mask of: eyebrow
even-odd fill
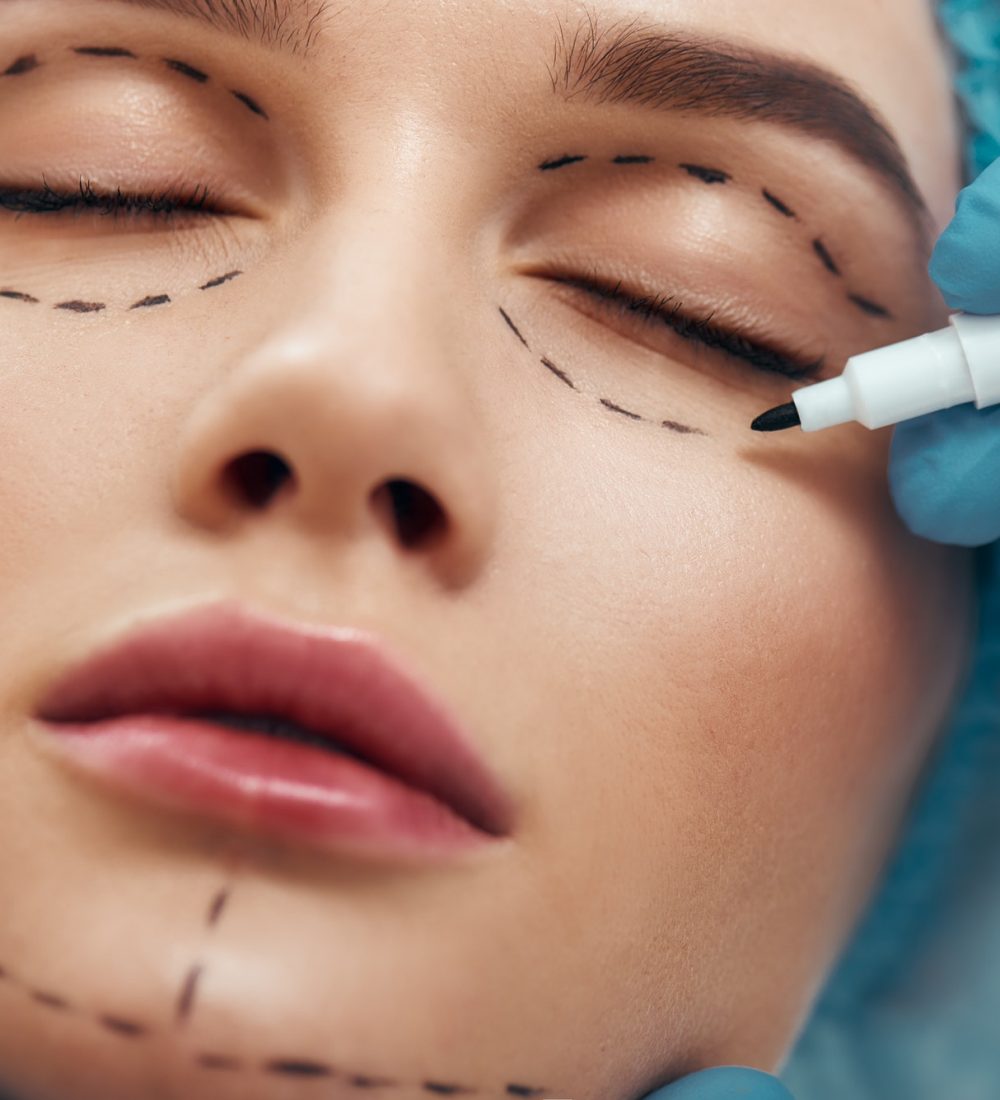
[[[308,54],[319,37],[330,11],[330,0],[118,0],[135,8],[161,9],[190,19],[198,20],[218,30],[236,35],[278,51],[301,55]]]
[[[915,222],[922,239],[926,240],[928,212],[900,146],[883,118],[836,74],[816,64],[739,45],[727,40],[702,38],[641,23],[638,19],[602,27],[592,14],[572,31],[560,20],[550,71],[554,91],[569,99],[580,98],[594,102],[623,104],[778,124],[832,144],[887,182],[911,223]]]

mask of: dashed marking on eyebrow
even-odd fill
[[[550,171],[559,169],[574,164],[582,162],[589,158],[585,155],[566,154],[562,156],[542,163],[537,166],[540,171]]]
[[[725,184],[733,178],[729,173],[719,169],[688,163],[683,163],[678,166],[690,175],[707,184]]]
[[[146,297],[136,302],[128,308],[132,310],[142,308],[149,308],[171,303],[171,299],[168,293]]]
[[[39,300],[31,295],[22,292],[11,290],[0,290],[0,298],[4,298],[31,304],[39,304]]]
[[[783,201],[765,188],[761,192],[763,198],[775,209],[787,218],[797,219],[797,215],[794,210]]]
[[[542,356],[539,362],[563,382],[571,388],[575,390],[576,386],[566,372],[554,364],[551,360],[544,356]]]
[[[832,274],[839,277],[842,273],[825,245],[821,239],[817,238],[812,241],[812,247],[815,253],[828,271]]]
[[[214,288],[234,279],[243,274],[241,270],[235,270],[212,279],[198,288],[201,290],[206,290]]]
[[[868,315],[882,318],[891,319],[893,316],[890,311],[878,303],[870,299],[860,295],[854,294],[848,294],[848,300]]]
[[[599,402],[610,410],[635,420],[641,420],[645,419],[642,415],[626,409],[618,405],[606,398],[602,397]]]
[[[198,983],[204,971],[204,965],[196,964],[191,967],[186,976],[177,1002],[175,1017],[178,1022],[184,1022],[190,1015],[194,1004]]]
[[[328,1077],[334,1075],[335,1071],[333,1067],[326,1063],[311,1060],[278,1058],[269,1060],[264,1063],[263,1070],[269,1073],[301,1077]]]
[[[530,349],[527,341],[506,311],[502,307],[498,307],[499,311],[505,322],[510,329],[517,337],[523,346]]]
[[[113,1015],[103,1014],[98,1017],[98,1022],[107,1029],[124,1037],[135,1038],[142,1037],[148,1033],[148,1028],[144,1025],[135,1021]]]
[[[181,60],[170,58],[164,58],[163,61],[168,68],[201,84],[207,83],[210,78],[208,74]]]
[[[71,47],[72,51],[79,55],[95,57],[112,58],[119,58],[138,59],[138,56],[132,51],[126,48],[111,46],[84,46],[80,47]]]
[[[18,76],[29,72],[39,67],[41,63],[38,60],[36,55],[31,54],[19,57],[0,74],[0,76]]]
[[[623,155],[618,155],[613,158],[612,163],[621,165],[638,164],[648,164],[655,160],[654,156],[634,154],[627,154]]]
[[[237,90],[230,89],[230,94],[245,106],[252,112],[266,120],[269,120],[269,116],[262,106],[247,93]]]
[[[53,308],[78,313],[93,313],[103,311],[107,306],[103,303],[89,302],[77,300],[68,301],[56,304]]]

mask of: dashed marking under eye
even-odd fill
[[[163,58],[164,62],[168,68],[197,82],[202,84],[206,83],[210,79],[208,74],[183,61],[169,58]]]
[[[762,189],[761,195],[769,204],[786,218],[798,218],[794,210],[778,197],[766,189]]]
[[[270,117],[259,103],[246,93],[236,90],[230,89],[231,95],[244,105],[252,112],[266,120]]]
[[[98,1017],[99,1023],[109,1030],[126,1037],[138,1038],[146,1034],[148,1030],[146,1026],[134,1021],[111,1015],[102,1015]]]
[[[839,277],[841,275],[841,271],[821,239],[818,238],[813,240],[812,245],[814,251],[827,270],[832,274]]]
[[[202,1052],[197,1057],[197,1063],[205,1069],[237,1071],[244,1069],[242,1063],[237,1059],[227,1055],[208,1052]]]
[[[520,341],[524,347],[528,348],[529,346],[527,341],[506,311],[502,307],[498,307],[500,314],[507,325]]]
[[[236,278],[243,273],[239,270],[235,270],[212,279],[198,288],[201,290],[208,290],[223,285],[223,284]]]
[[[731,180],[732,176],[723,170],[694,164],[684,163],[678,166],[690,175],[707,184],[725,184]]]
[[[48,991],[40,990],[31,990],[31,996],[36,1002],[46,1007],[58,1010],[66,1011],[70,1011],[71,1007],[68,1001],[59,995]]]
[[[634,420],[643,420],[644,418],[639,414],[628,410],[612,402],[606,398],[601,397],[599,402],[605,407],[612,411],[620,414]]]
[[[660,423],[662,427],[680,434],[695,434],[704,436],[707,434],[700,429],[696,428],[671,420],[665,420]]]
[[[132,310],[142,308],[148,308],[171,303],[170,295],[164,294],[159,294],[161,295],[149,296],[138,301],[128,308]]]
[[[576,388],[573,384],[573,379],[546,356],[542,354],[541,359],[541,365],[553,374],[572,389]]]
[[[638,164],[647,164],[653,162],[655,158],[648,155],[628,155],[618,155],[613,158],[612,163],[621,165]]]
[[[892,315],[890,311],[884,307],[868,298],[854,294],[849,294],[847,299],[868,315],[881,318],[891,319]]]
[[[540,171],[549,171],[554,170],[585,161],[588,156],[567,154],[560,157],[542,163],[537,166]]]
[[[121,47],[99,46],[71,47],[74,53],[85,56],[109,58],[120,58],[137,59],[137,55],[132,51],[126,48]]]
[[[307,1060],[291,1059],[272,1059],[264,1064],[264,1070],[269,1073],[301,1077],[329,1077],[335,1073],[333,1067],[325,1063]]]
[[[0,76],[18,76],[32,71],[41,65],[35,54],[21,56],[18,58],[1,73]]]
[[[4,298],[31,304],[39,304],[39,299],[22,292],[10,290],[0,290],[0,298]]]
[[[68,302],[59,303],[53,307],[58,310],[62,310],[79,313],[93,313],[103,311],[106,307],[104,303],[87,302],[77,300],[67,301]]]

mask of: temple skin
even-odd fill
[[[284,1100],[315,1095],[413,1100],[461,1086],[482,1095],[632,1100],[695,1069],[728,1062],[778,1069],[880,874],[965,670],[972,614],[969,555],[914,539],[895,518],[884,481],[889,436],[851,426],[817,435],[751,433],[753,415],[788,400],[791,382],[647,325],[552,277],[568,270],[630,280],[835,369],[849,354],[940,326],[947,312],[925,274],[926,242],[947,222],[960,179],[946,64],[927,7],[917,0],[610,0],[552,5],[541,0],[347,0],[321,10],[297,48],[273,26],[266,44],[157,5],[106,0],[6,0],[0,7],[0,65],[33,55],[40,64],[0,78],[0,189],[91,180],[105,190],[207,185],[225,216],[130,223],[93,214],[47,218],[0,211],[0,287],[24,296],[0,298],[0,808],[0,1094],[7,1100]],[[118,797],[58,765],[44,750],[32,711],[54,677],[131,623],[223,598],[310,624],[353,626],[378,634],[449,705],[518,806],[513,833],[479,855],[423,868],[342,857]],[[847,82],[887,124],[927,208],[918,216],[898,185],[830,140],[774,121],[601,101],[559,89],[559,48],[592,18],[601,30],[629,24],[809,61]],[[262,501],[226,478],[234,460],[257,450],[280,455],[295,481]],[[438,523],[404,534],[385,484],[407,478],[436,503]],[[889,319],[851,308],[848,291],[887,304]],[[119,47],[133,56],[76,55],[76,46]],[[538,165],[577,152],[588,160],[544,173]],[[725,183],[690,174],[683,163],[725,171]],[[68,301],[105,305],[89,313],[51,307]],[[575,381],[575,391],[540,363],[543,355]],[[657,421],[631,421],[600,399]]]

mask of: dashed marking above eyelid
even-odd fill
[[[10,77],[23,75],[30,72],[39,67],[41,63],[38,60],[36,56],[32,54],[23,56],[18,58],[3,71],[0,76]]]
[[[193,80],[200,84],[207,83],[210,79],[208,74],[181,60],[170,58],[163,59],[165,65],[172,70]]]
[[[148,60],[127,47],[99,44],[86,44],[66,47],[66,51],[77,56],[95,59],[123,59],[133,61]],[[210,84],[211,78],[207,72],[181,59],[170,57],[160,57],[159,61],[171,70],[202,85]],[[34,53],[17,58],[0,73],[0,77],[15,77],[31,72],[42,64]],[[248,110],[265,121],[270,121],[270,115],[260,102],[248,93],[239,89],[229,89],[229,94]]]
[[[108,58],[123,58],[137,60],[138,56],[132,51],[124,47],[106,46],[83,46],[81,47],[69,47],[74,53],[84,56]]]
[[[722,169],[683,161],[677,167],[709,186],[732,183],[734,179],[732,174]],[[865,296],[848,292],[845,300],[871,318],[892,319],[893,315],[887,308]],[[812,250],[830,274],[841,279],[844,274],[821,237],[810,241]],[[774,210],[786,218],[796,221],[800,220],[795,210],[766,187],[759,189],[759,196]],[[579,163],[588,159],[586,154],[565,155],[538,165],[539,170],[549,170]],[[611,158],[610,163],[618,165],[652,163],[656,158],[643,154],[620,154]]]
[[[266,120],[270,120],[268,114],[259,103],[246,93],[236,90],[230,90],[230,94],[252,112]]]
[[[537,166],[540,171],[551,171],[582,162],[588,159],[586,155],[577,155],[567,154],[562,156],[542,163]]]

